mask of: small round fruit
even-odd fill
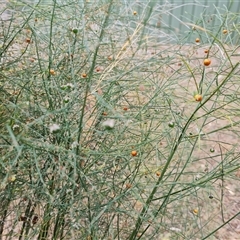
[[[157,171],[156,174],[156,176],[160,177],[161,175],[160,171]]]
[[[54,70],[53,69],[49,69],[51,70],[49,71],[51,75],[55,75],[56,74]]]
[[[211,195],[209,195],[209,199],[213,199],[213,196]]]
[[[196,216],[198,213],[198,209],[193,209],[193,212]]]
[[[195,40],[196,43],[199,43],[200,41],[199,37],[198,39],[197,37]]]
[[[137,11],[135,11],[134,10],[133,15],[137,15]]]
[[[205,51],[204,49],[204,53],[206,53],[206,54],[210,51],[206,49]]]
[[[83,78],[86,78],[87,76],[86,72],[85,74],[84,72],[82,75]]]
[[[10,175],[8,178],[9,183],[10,182],[14,182],[16,180],[16,176],[14,175]]]
[[[223,34],[227,34],[228,32],[225,28],[223,31]]]
[[[127,107],[123,107],[123,110],[126,111],[129,109]]]
[[[216,149],[212,148],[210,150],[211,153],[215,152],[215,150]]]
[[[70,100],[70,98],[68,97],[66,97],[63,99],[64,103],[68,103]]]
[[[77,29],[73,29],[72,31],[75,35],[76,33],[77,35],[78,31]]]
[[[173,128],[175,124],[173,123],[175,122],[169,122],[168,125],[170,128]]]
[[[131,153],[131,154],[133,157],[137,156],[137,151],[133,150]]]
[[[31,39],[30,38],[26,38],[25,42],[26,40],[26,43],[30,43],[29,44],[31,43]]]
[[[209,59],[204,59],[203,63],[205,66],[209,66],[211,64],[211,60]]]
[[[194,97],[197,102],[198,100],[198,102],[202,101],[202,95],[198,94],[197,93]]]

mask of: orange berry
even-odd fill
[[[137,151],[133,150],[131,153],[131,154],[133,157],[137,156]]]
[[[99,72],[101,70],[100,67],[97,67],[96,70],[96,72]]]
[[[197,37],[195,40],[196,43],[199,43],[200,41],[199,37],[198,39]]]
[[[102,115],[107,116],[108,115],[107,112],[103,112]]]
[[[206,53],[206,54],[210,51],[206,49],[205,51],[204,49],[204,53]]]
[[[193,212],[196,216],[198,213],[198,209],[193,209]]]
[[[82,75],[83,78],[86,78],[87,76],[86,72],[85,74],[84,72]]]
[[[225,28],[223,31],[223,34],[227,34],[228,32]]]
[[[137,12],[135,11],[134,10],[133,15],[137,15]]]
[[[51,75],[55,75],[56,73],[53,69],[49,69],[51,70],[49,71]]]
[[[197,94],[194,96],[195,100],[199,102],[200,101],[202,101],[202,95],[198,94]]]
[[[205,66],[209,66],[211,64],[211,60],[209,59],[204,59],[203,63]]]
[[[158,171],[157,170],[156,174],[159,178],[161,175],[162,174]]]
[[[26,38],[25,42],[30,44],[31,43],[31,39],[30,38]]]
[[[126,111],[129,109],[126,107],[124,107],[123,110]]]

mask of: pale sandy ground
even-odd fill
[[[0,20],[7,21],[10,17],[7,11],[2,11],[5,10],[6,6],[6,5],[5,1],[0,1]]]

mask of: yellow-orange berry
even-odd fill
[[[197,94],[194,96],[195,100],[199,102],[200,101],[202,101],[202,95],[198,94]]]
[[[198,213],[198,209],[193,209],[193,212],[196,216]]]
[[[156,173],[156,176],[160,177],[161,175],[161,174],[158,170]]]
[[[9,183],[10,182],[14,182],[16,180],[16,176],[14,175],[10,175],[8,178]]]
[[[133,150],[131,153],[131,154],[133,157],[137,156],[137,151]]]
[[[223,31],[223,34],[227,34],[228,32],[225,28]]]
[[[51,70],[49,71],[51,75],[55,75],[56,73],[53,69],[49,69]]]
[[[86,72],[85,74],[84,72],[82,75],[83,78],[86,78],[87,76]]]
[[[123,110],[126,111],[129,109],[127,107],[123,107]]]
[[[211,64],[211,60],[209,59],[204,59],[203,63],[205,66],[209,66]]]
[[[133,15],[137,15],[137,12],[135,11],[134,10]]]
[[[196,43],[199,43],[200,41],[199,37],[198,39],[197,37],[195,40]]]
[[[206,53],[206,54],[210,51],[206,49],[205,51],[204,49],[204,53]]]
[[[25,42],[30,44],[31,43],[31,39],[30,38],[26,38]]]

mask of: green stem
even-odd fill
[[[169,166],[184,136],[194,116],[200,108],[206,104],[211,98],[225,83],[237,67],[239,64],[238,62],[233,68],[232,70],[224,80],[212,93],[204,102],[197,107],[188,120],[183,128],[181,133],[174,146],[163,169],[161,175],[157,181],[145,204],[136,222],[135,228],[132,233],[129,239],[130,240],[134,240],[144,220],[144,217],[148,211],[150,204],[151,203],[156,192],[159,186],[161,181],[162,181]],[[166,202],[169,196],[169,194],[168,194],[161,206]]]
[[[78,133],[77,142],[79,143],[81,138],[83,126],[83,121],[85,110],[87,98],[88,95],[90,90],[90,80],[94,71],[96,63],[96,61],[101,42],[103,38],[104,34],[105,26],[107,25],[109,18],[109,16],[113,2],[114,1],[111,1],[108,7],[107,13],[104,21],[103,26],[100,33],[99,39],[99,43],[97,47],[96,48],[93,59],[93,62],[91,66],[90,70],[88,74],[88,83],[85,90],[85,94],[83,104],[81,111],[81,114],[78,126]],[[79,155],[80,148],[79,144],[76,149],[76,155]]]
[[[240,212],[240,211],[238,212],[232,217],[228,220],[226,221],[217,228],[210,233],[206,236],[203,238],[201,239],[203,240],[207,239],[220,229],[224,226],[228,224],[234,219],[239,216]]]

